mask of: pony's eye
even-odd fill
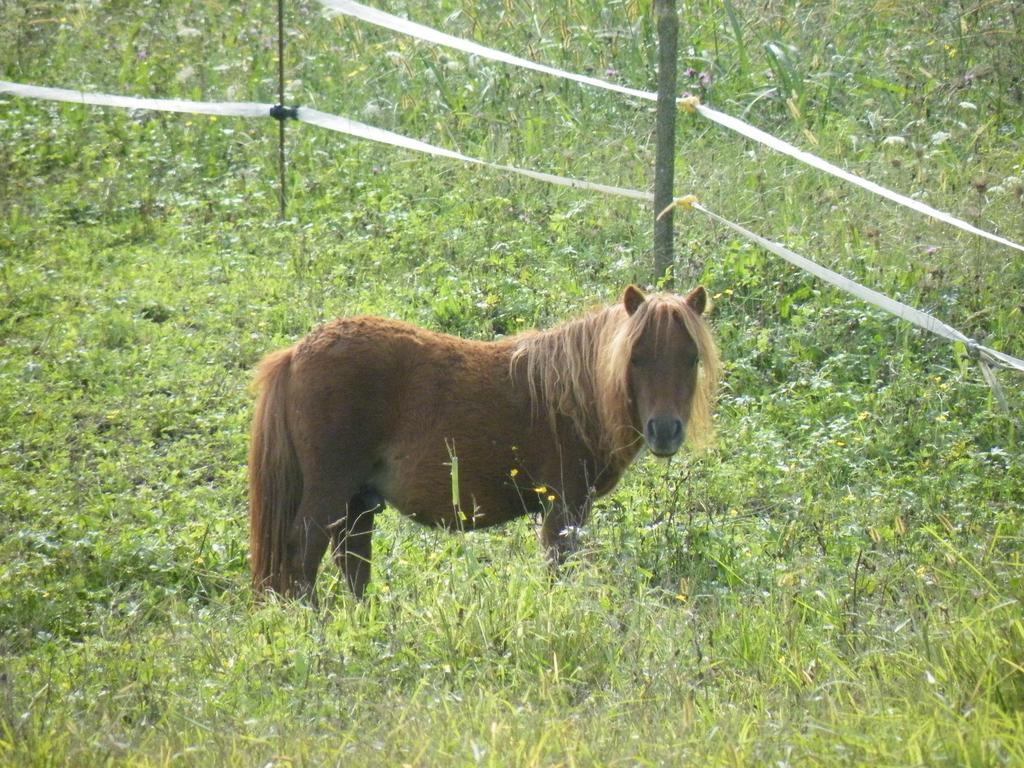
[[[635,367],[645,367],[648,363],[648,359],[641,355],[633,355],[630,360],[630,364]]]

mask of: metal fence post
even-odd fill
[[[286,216],[286,169],[285,146],[285,120],[282,116],[278,119],[279,129],[279,217],[283,220]],[[278,0],[277,6],[278,14],[278,104],[283,107],[285,102],[284,55],[284,0]]]
[[[672,203],[674,191],[674,168],[677,68],[678,46],[678,18],[675,0],[655,0],[654,6],[658,43],[658,82],[656,124],[656,149],[654,195],[654,282],[664,281],[665,288],[673,287],[673,212],[669,211],[662,219],[658,220],[656,215]]]

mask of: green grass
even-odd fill
[[[145,114],[4,98],[0,103],[0,572],[0,765],[1018,765],[1024,762],[1024,464],[1020,444],[1021,377],[1000,373],[1012,413],[1001,413],[976,368],[954,348],[830,290],[693,215],[677,214],[677,283],[705,283],[717,300],[712,318],[727,369],[714,448],[664,465],[643,459],[597,508],[579,561],[558,580],[549,580],[530,521],[465,537],[424,530],[390,512],[382,518],[368,601],[354,604],[331,567],[321,577],[321,606],[252,603],[247,581],[245,466],[251,370],[260,357],[337,314],[377,312],[478,339],[554,323],[650,278],[651,214],[640,207],[289,125],[289,220],[276,221],[276,125],[266,122]],[[1020,242],[1024,239],[1024,125],[1019,62],[1024,15],[1011,0],[922,9],[902,3],[753,3],[689,2],[681,13],[682,64],[712,78],[682,77],[705,101],[871,178]],[[653,116],[650,106],[475,60],[344,20],[323,18],[314,1],[289,3],[291,99],[491,160],[637,188],[651,182]],[[1022,355],[1024,263],[1015,252],[924,220],[685,115],[680,122],[677,190],[824,264],[934,314],[989,345]],[[0,6],[0,78],[142,96],[274,101],[273,4],[187,3],[10,3]],[[655,50],[650,2],[445,2],[377,5],[543,62],[653,89]]]

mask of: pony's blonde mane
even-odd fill
[[[632,459],[639,447],[642,435],[633,423],[628,381],[629,365],[633,348],[649,323],[664,324],[680,320],[696,344],[700,361],[696,390],[693,396],[687,436],[693,446],[703,446],[709,441],[712,431],[712,408],[721,370],[717,349],[707,324],[681,297],[670,294],[648,295],[633,315],[629,315],[621,302],[546,331],[526,333],[519,337],[511,362],[513,376],[518,366],[524,366],[535,413],[545,415],[555,430],[559,417],[569,419],[589,449],[611,465],[624,465]]]

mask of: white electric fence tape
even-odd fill
[[[302,122],[378,142],[487,167],[567,187],[595,191],[649,202],[653,202],[653,196],[646,192],[601,184],[495,163],[487,162],[388,131],[363,124],[356,121],[307,108],[301,107],[297,109],[297,119]]]
[[[817,156],[800,149],[738,119],[700,104],[696,104],[693,109],[708,119],[808,165],[851,183],[861,188],[942,222],[1017,250],[1024,252],[1024,246],[975,226],[969,223],[917,200],[891,190],[847,171]]]
[[[201,102],[181,100],[128,97],[67,89],[24,85],[6,81],[0,81],[0,93],[6,93],[18,96],[73,103],[101,106],[224,116],[257,117],[268,117],[271,105],[251,102]]]
[[[964,344],[981,362],[1024,372],[1024,361],[981,345],[955,329],[927,314],[865,287],[748,230],[714,213],[691,199],[686,204],[796,266],[855,296],[941,337]],[[583,189],[653,203],[653,195],[649,192],[595,183],[484,161],[342,117],[307,108],[297,108],[297,120],[323,128],[376,142],[516,174],[571,188]],[[0,92],[27,97],[103,106],[246,117],[269,117],[273,105],[248,102],[234,103],[208,103],[178,100],[146,99],[25,85],[0,80]],[[986,372],[986,380],[992,379],[991,372]]]
[[[956,329],[922,311],[902,303],[853,281],[790,250],[718,215],[695,201],[690,206],[801,269],[864,301],[874,305],[925,330],[952,341],[963,343],[971,354],[976,356],[983,362],[1024,372],[1024,361],[981,345]]]
[[[319,0],[321,4],[330,11],[352,17],[386,29],[484,58],[509,64],[541,73],[624,94],[639,99],[656,100],[656,94],[619,85],[595,78],[568,72],[541,64],[438,31],[434,29],[349,0]]]
[[[296,109],[296,119],[302,122],[376,142],[495,169],[562,186],[599,192],[653,203],[653,196],[646,192],[596,183],[500,164],[487,162],[382,129],[310,108],[301,107]],[[250,117],[270,117],[271,104],[248,102],[229,102],[215,103],[130,97],[66,89],[26,85],[0,80],[0,92],[25,97],[89,105],[215,115]]]
[[[349,0],[318,0],[325,8],[399,33],[481,57],[649,101],[657,101],[657,93],[630,88],[596,78],[577,74],[540,64],[465,40]],[[703,105],[691,98],[680,98],[681,105],[726,128],[806,164],[934,219],[1023,252],[1024,246],[979,228],[952,215],[862,178],[738,119]]]

